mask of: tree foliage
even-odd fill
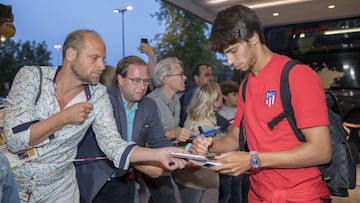
[[[212,66],[214,72],[223,65],[216,59],[215,53],[208,50],[207,32],[209,31],[209,25],[201,19],[185,11],[164,2],[160,1],[160,10],[153,15],[157,19],[159,23],[164,23],[166,28],[164,34],[157,34],[154,40],[155,42],[154,47],[157,59],[161,59],[170,56],[174,56],[180,59],[184,64],[184,70],[186,75],[189,76],[194,65],[198,63],[206,63]]]
[[[45,42],[37,43],[34,41],[16,42],[10,39],[9,39],[4,42],[0,44],[0,96],[4,97],[7,93],[10,85],[16,74],[21,67],[25,65],[46,65],[46,66],[50,65],[51,53],[47,50],[47,46]]]

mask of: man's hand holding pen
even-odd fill
[[[212,159],[217,162],[222,164],[220,165],[209,167],[213,170],[220,173],[235,176],[237,176],[244,173],[248,173],[249,169],[250,169],[249,158],[249,153],[247,152],[238,151],[234,151],[232,152],[228,152],[217,155]],[[191,151],[196,154],[198,154],[208,156],[209,152],[209,148],[212,146],[213,142],[213,138],[211,137],[198,136],[193,140],[192,145]],[[215,152],[212,150],[210,150],[210,152]]]
[[[193,140],[192,145],[191,151],[196,154],[205,155],[207,155],[212,144],[213,138],[211,137],[204,137],[203,135],[199,135],[201,136],[198,136]],[[203,134],[202,130],[200,130],[201,128],[201,127],[199,128],[201,134]]]

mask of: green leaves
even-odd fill
[[[213,52],[209,51],[207,47],[209,30],[210,25],[203,20],[185,11],[173,6],[160,1],[161,6],[159,11],[152,15],[152,17],[156,17],[160,24],[165,24],[166,29],[164,33],[155,35],[153,44],[156,56],[158,60],[171,56],[174,56],[180,59],[184,64],[184,70],[186,75],[190,77],[193,66],[198,63],[208,63],[213,69],[215,77],[218,69],[222,67],[222,65]],[[191,77],[186,81],[191,83]]]
[[[47,50],[47,46],[45,42],[37,43],[34,41],[16,42],[10,39],[8,39],[0,44],[0,96],[5,97],[8,92],[13,79],[20,68],[25,65],[51,65],[49,61],[50,61],[50,57],[51,53]]]

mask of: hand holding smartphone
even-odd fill
[[[141,43],[148,43],[148,39],[146,38],[141,38]]]
[[[140,45],[140,52],[143,53],[144,53],[144,52],[143,48],[142,43],[148,44],[148,39],[146,38],[141,38]]]

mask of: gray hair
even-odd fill
[[[175,57],[168,57],[166,58],[161,60],[156,64],[153,79],[153,81],[156,87],[161,87],[164,85],[163,81],[165,76],[171,74],[171,66],[174,64],[179,64],[182,68],[183,66],[183,65],[182,61],[181,61]]]

